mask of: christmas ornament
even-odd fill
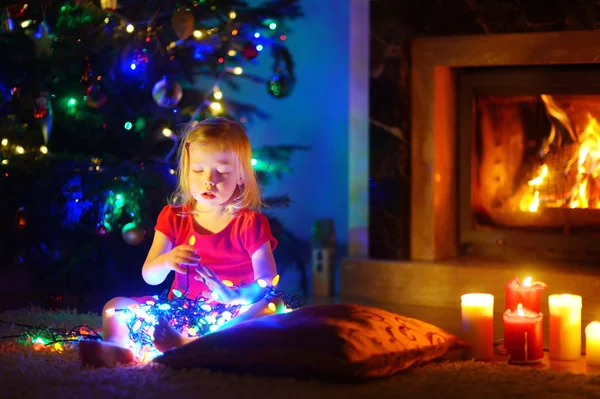
[[[50,35],[48,26],[46,22],[42,21],[39,26],[37,33],[32,36],[35,42],[36,50],[36,57],[41,58],[48,57],[52,55],[52,45],[54,41],[53,35]]]
[[[36,101],[36,105],[34,106],[33,113],[34,118],[39,119],[41,119],[47,116],[48,112],[47,103],[47,99],[44,97],[40,96]]]
[[[86,90],[86,104],[91,108],[96,109],[100,108],[105,105],[108,99],[107,95],[104,88],[100,82],[92,82]]]
[[[289,78],[286,74],[281,73],[277,73],[270,78],[267,82],[267,86],[268,92],[272,95],[277,98],[283,98],[288,96],[291,92],[291,82]]]
[[[259,53],[256,47],[252,42],[247,42],[242,48],[240,52],[241,52],[243,58],[248,61],[251,61],[257,57]]]
[[[96,229],[96,233],[101,236],[105,236],[109,234],[110,232],[110,230],[102,223],[101,223],[97,225]]]
[[[53,121],[52,108],[48,92],[42,92],[36,100],[36,104],[34,108],[34,117],[40,120],[40,126],[42,131],[44,142],[47,146],[51,133]]]
[[[125,242],[131,245],[136,245],[140,244],[143,240],[145,236],[145,231],[141,228],[134,222],[131,222],[124,225],[122,229],[122,236]]]
[[[24,229],[26,225],[26,220],[24,207],[19,207],[16,213],[15,219],[15,223],[16,227],[20,230],[24,230]]]
[[[20,99],[21,90],[21,87],[19,86],[15,86],[10,89],[10,94],[12,98]]]
[[[193,31],[194,27],[194,18],[192,13],[184,9],[179,9],[172,15],[171,22],[172,27],[174,30],[177,37],[181,40],[185,40],[190,37]]]
[[[149,59],[148,52],[133,43],[128,43],[120,54],[120,58],[116,64],[113,70],[117,74],[116,79],[118,79],[121,84],[128,85],[138,85],[143,86],[147,80],[147,76]]]
[[[110,11],[115,10],[117,9],[118,5],[118,1],[116,0],[100,0],[100,5],[102,9]]]
[[[93,70],[92,72],[91,64],[87,55],[84,59],[84,71],[80,80],[81,84],[82,83],[88,84],[91,79],[93,75]]]
[[[164,77],[154,85],[152,92],[152,96],[155,101],[160,107],[165,108],[172,108],[176,106],[180,101],[182,97],[183,93],[181,85],[177,82],[167,77]]]
[[[9,33],[14,31],[14,27],[15,27],[14,21],[11,16],[11,15],[9,10],[7,6],[5,9],[4,16],[2,23],[3,32],[5,33]]]

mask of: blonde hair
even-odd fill
[[[237,187],[230,201],[226,204],[225,211],[229,213],[234,214],[244,209],[250,209],[257,212],[262,205],[261,193],[255,172],[251,165],[252,152],[249,139],[244,129],[239,123],[223,118],[210,118],[200,122],[195,122],[188,125],[179,145],[178,155],[179,161],[177,177],[178,182],[176,190],[169,200],[170,205],[179,206],[193,213],[195,201],[191,194],[188,180],[190,163],[188,148],[190,144],[213,145],[221,149],[231,150],[237,161],[236,169],[240,174],[243,183]]]

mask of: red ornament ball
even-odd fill
[[[39,119],[41,119],[47,116],[49,111],[48,108],[49,103],[48,96],[44,93],[40,94],[36,100],[33,110],[33,114],[34,118]]]
[[[141,243],[144,239],[145,235],[145,230],[133,222],[130,222],[125,225],[122,230],[122,236],[125,242],[131,245],[137,245]]]
[[[107,95],[104,89],[101,84],[97,82],[92,82],[86,90],[86,104],[91,108],[96,109],[100,108],[105,105],[108,99]]]
[[[259,52],[256,47],[256,45],[251,42],[248,42],[242,47],[241,52],[243,58],[248,61],[252,61],[254,59],[258,56]]]

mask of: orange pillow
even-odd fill
[[[156,362],[178,369],[197,367],[260,374],[343,379],[366,379],[391,375],[416,364],[427,362],[444,355],[450,350],[463,347],[463,343],[456,337],[430,324],[380,309],[356,305],[335,304],[307,306],[289,313],[272,315],[250,320],[206,336],[157,357]]]

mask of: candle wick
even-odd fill
[[[527,344],[527,332],[524,333],[525,340],[524,345],[525,357],[525,361],[528,361]]]

